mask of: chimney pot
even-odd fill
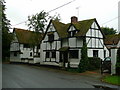
[[[78,18],[76,16],[72,16],[71,19],[71,23],[77,23],[78,22]]]

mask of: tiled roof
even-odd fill
[[[113,35],[107,35],[105,40],[104,41],[105,45],[117,45],[120,40],[120,34],[117,34]]]
[[[87,20],[79,21],[76,23],[70,23],[66,24],[53,20],[52,21],[53,24],[55,28],[58,33],[58,36],[59,34],[60,38],[64,38],[68,37],[68,32],[67,31],[72,24],[78,31],[79,32],[74,35],[77,36],[85,36],[85,35],[93,23],[96,19],[89,19]]]
[[[38,41],[40,43],[42,39],[43,35],[43,34],[36,32],[22,29],[16,28],[14,28],[14,33],[15,33],[19,43],[28,44],[35,44],[33,45],[38,44]]]

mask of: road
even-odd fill
[[[89,75],[79,74],[74,74],[68,73],[65,71],[54,69],[50,69],[48,68],[35,66],[31,65],[15,64],[3,64],[2,67],[2,87],[5,88],[94,88],[93,84],[94,85],[109,85],[107,86],[117,88],[117,86],[113,85],[111,85],[104,83],[99,80],[100,77],[98,76],[97,78],[97,75],[93,77],[94,76]]]

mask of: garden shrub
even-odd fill
[[[88,64],[89,62],[88,66],[88,70],[95,70],[100,69],[101,61],[101,59],[97,57],[89,57],[88,60]]]
[[[81,58],[80,62],[78,66],[78,72],[81,72],[79,73],[84,72],[87,70],[88,66],[88,60],[87,51],[87,47],[86,43],[85,43],[82,48],[81,51]]]

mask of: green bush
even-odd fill
[[[101,61],[101,59],[97,57],[89,57],[88,60],[88,70],[95,70],[100,69]]]
[[[81,50],[81,58],[80,62],[78,66],[78,72],[80,72],[81,73],[86,71],[88,67],[88,61],[87,50],[87,46],[85,42]]]

